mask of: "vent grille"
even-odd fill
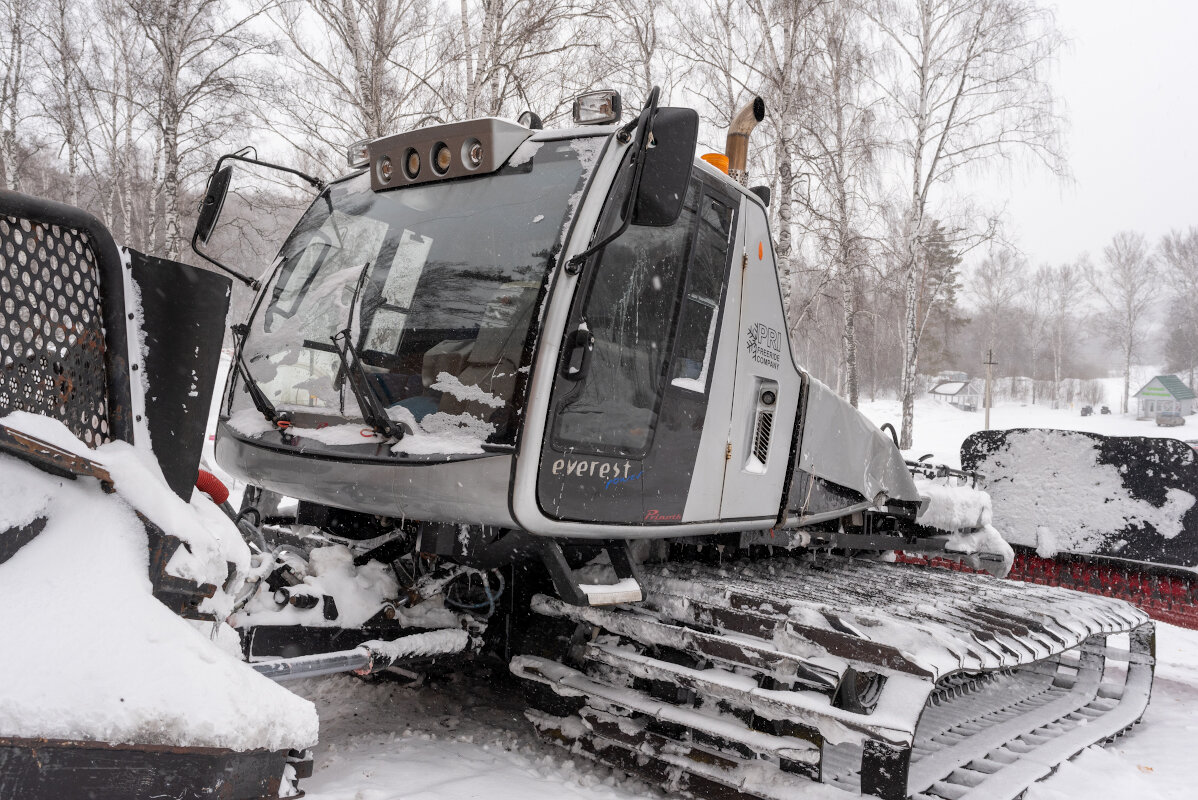
[[[92,447],[110,441],[104,335],[97,260],[86,233],[57,225],[48,225],[0,214],[0,411],[19,410],[56,418]]]
[[[767,459],[773,424],[773,411],[759,410],[756,423],[753,448],[753,455],[763,466],[767,463]]]

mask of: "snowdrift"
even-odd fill
[[[204,496],[197,493],[189,505],[172,493],[154,460],[121,441],[90,450],[57,421],[18,412],[2,418],[4,424],[102,464],[114,478],[117,494],[105,494],[96,480],[58,478],[10,456],[0,456],[0,535],[44,518],[44,528],[0,567],[0,736],[203,747],[275,750],[310,746],[316,742],[318,721],[313,705],[254,672],[239,660],[236,633],[222,622],[231,610],[236,586],[225,586],[231,562],[244,574],[250,554],[231,522]],[[134,509],[185,543],[167,566],[168,573],[220,587],[201,609],[215,615],[217,623],[187,621],[153,597],[148,573],[147,534]]]

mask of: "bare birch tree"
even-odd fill
[[[674,13],[679,28],[688,33],[671,43],[671,48],[687,62],[696,79],[687,87],[689,92],[701,101],[698,109],[702,119],[722,132],[748,92],[749,79],[744,54],[755,52],[756,40],[745,31],[741,0],[698,0],[695,2],[674,4]],[[767,108],[767,116],[773,113]]]
[[[1061,392],[1064,366],[1075,341],[1078,327],[1079,309],[1087,293],[1087,286],[1084,276],[1089,268],[1088,261],[1084,258],[1073,264],[1065,264],[1052,268],[1049,275],[1048,291],[1050,343],[1053,361],[1054,408],[1062,402]]]
[[[3,66],[3,73],[0,77],[0,170],[5,188],[16,190],[21,188],[21,157],[19,136],[27,114],[26,105],[30,87],[31,30],[30,22],[41,16],[41,0],[0,0],[0,62]]]
[[[766,101],[767,117],[765,131],[770,138],[777,186],[772,206],[775,217],[775,250],[791,332],[809,310],[830,280],[826,270],[821,270],[807,286],[799,287],[799,260],[794,238],[795,229],[796,187],[799,170],[799,139],[808,101],[808,87],[811,62],[818,54],[814,25],[814,14],[819,5],[818,0],[745,0],[751,23],[756,29],[757,47],[742,53],[749,75],[750,87]],[[796,297],[796,288],[800,288],[801,297]]]
[[[1170,315],[1170,325],[1177,329],[1174,341],[1188,347],[1188,359],[1182,353],[1181,368],[1188,366],[1190,390],[1196,390],[1195,375],[1198,364],[1198,228],[1192,227],[1185,231],[1173,231],[1163,237],[1159,247],[1161,265],[1174,299],[1173,308],[1176,312]]]
[[[83,110],[84,81],[83,70],[84,59],[88,57],[84,26],[77,5],[67,0],[52,0],[48,5],[48,19],[44,27],[40,29],[41,44],[40,51],[45,87],[38,95],[44,118],[49,122],[61,144],[67,167],[67,202],[77,207],[79,200],[79,182],[80,156],[88,137],[84,129]]]
[[[859,33],[862,19],[856,4],[847,0],[836,0],[816,8],[813,21],[815,56],[810,65],[806,108],[802,117],[799,150],[806,169],[810,171],[810,190],[801,202],[806,216],[811,219],[826,272],[839,284],[841,311],[841,355],[844,394],[853,406],[858,404],[859,387],[856,322],[861,271],[868,265],[870,245],[867,229],[876,204],[872,195],[877,143],[876,136],[876,97],[870,96],[866,84],[873,65],[867,48]]]
[[[654,85],[662,88],[661,103],[667,105],[676,86],[687,85],[688,92],[696,83],[686,85],[694,65],[686,54],[687,45],[705,37],[697,35],[698,30],[682,21],[700,19],[699,7],[694,3],[665,0],[611,0],[596,4],[596,21],[576,28],[575,36],[610,41],[610,46],[595,48],[587,64],[590,73],[582,80],[593,88],[610,83],[626,97],[626,105],[644,100]]]
[[[434,23],[439,9],[429,0],[286,0],[268,13],[285,38],[284,58],[289,67],[276,83],[277,93],[271,95],[277,106],[264,114],[267,119],[281,114],[286,121],[277,126],[296,147],[326,164],[331,150],[340,156],[352,141],[372,139],[421,124],[446,105],[437,74],[443,71],[444,42],[437,41]]]
[[[452,57],[456,72],[456,89],[450,97],[450,115],[458,119],[507,114],[514,116],[529,107],[561,108],[573,89],[562,86],[560,63],[567,53],[599,46],[596,42],[580,41],[568,35],[570,26],[596,13],[592,7],[570,0],[460,0],[460,13]]]
[[[1123,384],[1120,409],[1121,413],[1127,413],[1129,407],[1131,363],[1143,341],[1146,318],[1159,291],[1156,262],[1143,235],[1135,232],[1124,231],[1116,234],[1103,250],[1102,269],[1087,269],[1086,278],[1103,308],[1104,327],[1108,340],[1120,349]]]
[[[1045,72],[1061,41],[1051,14],[1028,0],[872,0],[869,14],[896,54],[896,63],[883,87],[889,99],[901,158],[910,177],[904,273],[904,325],[900,388],[902,407],[901,448],[912,447],[915,395],[921,330],[919,298],[920,242],[926,234],[926,219],[939,190],[967,167],[1028,153],[1059,173],[1064,171],[1057,138],[1056,115]]]
[[[137,70],[147,56],[147,46],[124,0],[96,0],[93,6],[94,22],[90,29],[89,42],[90,57],[81,71],[82,115],[87,126],[82,146],[86,154],[85,166],[101,192],[102,217],[115,229],[118,207],[121,221],[121,241],[132,246],[144,247],[141,236],[144,232],[134,220],[135,197],[145,189],[136,181],[141,159],[139,147],[149,122],[142,110],[146,103],[140,94],[144,84]]]
[[[994,350],[998,345],[1000,328],[1003,322],[1010,319],[1023,289],[1026,272],[1026,263],[1010,248],[1003,247],[997,249],[981,261],[971,277],[969,288],[980,316],[985,320],[985,349]],[[1010,354],[1003,354],[1008,359]]]
[[[231,15],[223,0],[129,0],[129,5],[154,54],[150,77],[152,90],[151,109],[161,144],[161,189],[163,205],[164,247],[167,258],[177,258],[180,250],[180,192],[186,157],[212,141],[236,118],[231,101],[251,91],[246,56],[263,51],[264,43],[251,30],[251,23],[262,11]]]
[[[1040,378],[1040,361],[1050,323],[1050,303],[1053,269],[1046,264],[1040,266],[1031,276],[1027,289],[1024,293],[1027,331],[1029,338],[1031,391],[1031,403],[1035,405],[1038,395],[1038,382]]]

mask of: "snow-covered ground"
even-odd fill
[[[1138,436],[1182,439],[1198,439],[1198,415],[1189,416],[1182,427],[1158,427],[1153,420],[1137,420],[1134,413],[1125,415],[1114,413],[1105,416],[1097,412],[1087,417],[1081,416],[1079,408],[1052,409],[1045,404],[998,403],[991,411],[990,424],[991,429],[1030,428],[1049,428],[1084,431],[1115,436]],[[984,427],[984,411],[965,412],[937,399],[924,398],[916,401],[914,421],[914,446],[908,454],[918,457],[931,452],[934,461],[960,467],[960,444],[970,434]],[[889,422],[899,429],[901,421],[901,405],[896,399],[860,403],[861,411],[878,425]]]

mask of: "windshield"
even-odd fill
[[[538,297],[551,256],[559,248],[564,225],[578,200],[601,138],[524,143],[501,169],[489,175],[375,193],[364,174],[334,186],[308,210],[283,248],[280,262],[251,324],[243,350],[251,374],[277,408],[362,419],[331,337],[346,329],[362,360],[368,383],[391,418],[408,424],[414,433],[394,448],[407,452],[482,452],[481,443],[512,444],[517,414],[513,400]],[[330,444],[363,442],[344,435],[342,442],[321,424],[312,437]]]

